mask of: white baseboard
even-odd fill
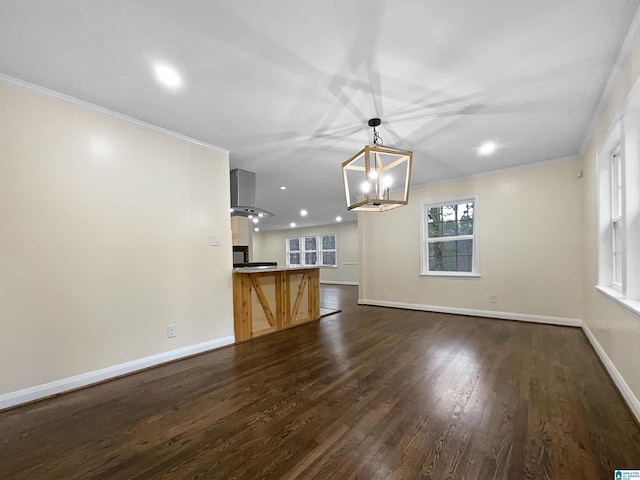
[[[417,310],[471,316],[476,316],[538,323],[567,326],[581,327],[583,323],[581,319],[575,318],[548,316],[496,311],[471,309],[452,307],[405,303],[364,299],[359,299],[357,304]]]
[[[321,285],[322,284],[330,284],[343,285],[358,286],[359,284],[358,282],[340,281],[324,280],[320,280]]]
[[[584,332],[615,384],[627,404],[635,417],[638,423],[640,423],[640,401],[635,395],[622,376],[602,346],[587,325],[583,325],[582,328]]]
[[[236,341],[233,335],[165,352],[78,375],[0,395],[0,410],[26,403],[80,388],[168,362],[232,344]]]

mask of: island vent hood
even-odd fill
[[[255,215],[260,217],[273,216],[275,214],[260,208],[256,207],[255,203],[256,193],[256,177],[255,173],[240,169],[235,169],[230,172],[231,215],[232,216],[242,216],[246,217]]]

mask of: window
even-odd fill
[[[337,267],[337,243],[335,234],[324,234],[320,235],[287,238],[287,266],[314,266]]]
[[[336,245],[336,234],[331,234],[327,235],[321,235],[321,246],[322,250],[321,263],[319,263],[323,266],[337,266]]]
[[[431,204],[424,202],[422,206],[422,238],[421,261],[421,275],[448,276],[478,276],[478,260],[476,234],[477,229],[476,208],[477,202],[475,197]]]
[[[288,238],[287,241],[287,266],[300,266],[301,264],[300,238]]]
[[[640,165],[638,161],[640,157],[640,114],[634,112],[623,115],[618,123],[614,125],[597,154],[597,181],[598,195],[597,199],[598,219],[598,290],[626,307],[635,313],[640,315]]]
[[[612,286],[621,289],[622,285],[622,266],[624,253],[622,247],[622,238],[623,234],[622,219],[622,204],[623,202],[622,189],[623,180],[622,175],[622,163],[619,145],[611,156],[611,160],[612,198],[611,203],[612,207],[611,216],[612,250]]]
[[[304,241],[304,265],[311,266],[317,265],[317,238],[314,236],[310,237],[303,237]]]

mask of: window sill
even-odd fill
[[[420,273],[420,278],[441,278],[464,279],[479,279],[481,274],[473,273],[449,272],[443,272],[439,273],[433,272],[427,273]]]
[[[629,300],[624,297],[622,293],[612,288],[596,285],[595,288],[606,296],[618,303],[635,315],[640,316],[640,301]]]

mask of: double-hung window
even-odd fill
[[[304,247],[304,265],[309,266],[314,266],[318,264],[317,253],[317,236],[307,236],[303,237]]]
[[[325,266],[330,266],[334,267],[337,266],[337,255],[336,234],[329,234],[320,236],[321,248],[322,253],[321,254],[320,265]]]
[[[475,197],[467,198],[435,203],[423,202],[421,210],[422,222],[421,275],[430,276],[479,276],[478,266],[477,229],[477,201]]]
[[[598,218],[598,290],[640,315],[640,161],[640,113],[632,112],[623,115],[617,124],[615,124],[597,154],[597,180],[598,194],[597,198]]]
[[[612,264],[612,286],[618,289],[622,289],[622,268],[624,260],[623,241],[623,185],[622,162],[620,149],[619,145],[611,156],[611,175],[612,185],[611,192],[612,196],[611,203],[611,230],[612,240],[611,244]]]
[[[337,240],[335,234],[323,234],[319,235],[308,235],[300,237],[292,237],[286,239],[287,266],[312,266],[337,267]]]
[[[299,266],[302,264],[301,259],[301,245],[300,238],[288,238],[286,247],[287,249],[287,266]]]

